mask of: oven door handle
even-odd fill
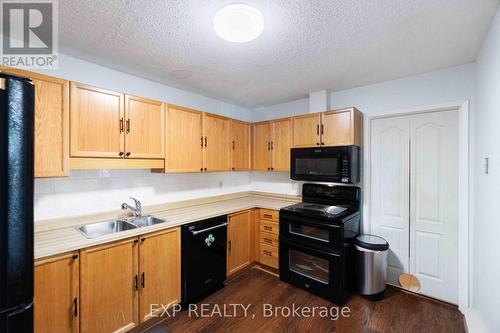
[[[206,232],[212,230],[227,226],[229,224],[226,222],[215,226],[214,226],[200,230],[191,231],[192,235],[198,235],[198,234]]]

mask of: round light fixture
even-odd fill
[[[264,20],[263,16],[256,8],[242,4],[232,4],[221,8],[216,14],[213,23],[215,32],[224,40],[232,42],[241,43],[250,41],[258,37],[262,32],[264,28]]]

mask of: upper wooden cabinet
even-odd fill
[[[348,109],[335,110],[319,113],[298,116],[294,117],[294,148],[307,147],[328,146],[361,145],[361,129],[362,117],[360,112],[355,108],[346,108]]]
[[[21,70],[8,68],[0,66],[0,71],[11,75],[31,78],[35,87],[35,121],[34,164],[36,178],[53,177],[65,177],[69,176],[69,81]]]
[[[124,331],[136,326],[139,322],[138,311],[139,286],[138,267],[138,238],[134,238],[86,249],[81,251],[80,272],[81,276],[80,281],[81,312],[80,327],[82,333],[107,332]]]
[[[181,302],[181,272],[180,267],[181,263],[180,252],[180,228],[167,229],[168,230],[142,236],[140,239],[139,254],[140,290],[140,321],[142,322],[147,320],[155,314],[151,312],[150,304],[163,304],[164,306],[176,304]],[[158,311],[163,312],[162,308],[158,306]]]
[[[289,171],[290,167],[290,149],[292,148],[293,136],[293,122],[291,117],[281,119],[253,124],[253,170],[282,171]]]
[[[198,172],[202,171],[203,165],[203,148],[204,144],[202,130],[202,125],[203,113],[199,111],[170,104],[167,106],[166,117],[165,172]]]
[[[242,269],[250,264],[252,260],[251,255],[252,239],[251,235],[253,226],[253,220],[252,211],[249,210],[230,215],[228,219],[227,239],[228,243],[227,248],[227,274],[228,276]]]
[[[320,146],[320,137],[321,115],[320,113],[315,113],[313,114],[309,114],[297,116],[293,118],[294,123],[293,138],[293,144],[296,148]]]
[[[233,171],[245,171],[251,169],[250,140],[250,124],[242,121],[231,119],[231,134],[232,138],[231,143],[231,167]]]
[[[78,252],[75,252],[37,261],[35,262],[34,275],[34,333],[50,333],[54,332],[69,333],[77,333],[79,329],[79,263]]]
[[[123,134],[125,130],[124,107],[124,95],[119,93],[71,82],[70,107],[71,139],[71,157],[123,157],[125,149],[125,140]]]
[[[203,132],[204,136],[203,141],[203,171],[231,171],[231,132],[230,119],[228,118],[208,113],[203,113]]]
[[[322,137],[321,144],[325,146],[337,146],[352,145],[361,146],[361,130],[362,116],[360,111],[355,108],[350,108],[346,109],[324,112],[322,115],[322,123],[321,131]]]
[[[125,95],[125,157],[130,158],[164,158],[164,143],[165,139],[164,128],[164,112],[163,103],[156,101],[128,95]]]

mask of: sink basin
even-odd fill
[[[137,228],[137,226],[127,221],[121,220],[114,220],[86,225],[79,228],[78,229],[85,237],[90,238],[94,238],[123,231],[130,230]]]
[[[151,216],[139,216],[141,217],[136,217],[128,219],[126,220],[131,223],[132,223],[138,227],[143,227],[150,226],[165,222],[165,220],[161,219]]]

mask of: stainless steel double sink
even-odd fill
[[[127,219],[120,219],[101,222],[85,225],[76,229],[79,231],[87,238],[94,238],[106,235],[148,226],[150,226],[165,222],[165,220],[154,217],[149,215],[147,216],[140,216]]]

